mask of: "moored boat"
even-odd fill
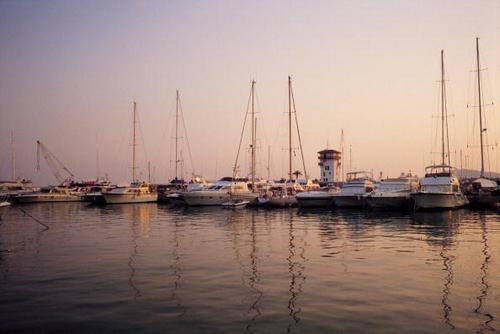
[[[465,195],[460,191],[460,183],[456,175],[453,167],[446,165],[435,165],[426,167],[426,172],[425,177],[420,180],[420,184],[421,188],[416,192],[412,193],[411,196],[414,202],[414,208],[417,210],[422,209],[426,210],[435,209],[453,209],[462,207],[468,204],[468,201]]]
[[[368,172],[362,171],[357,171],[353,172],[346,173],[346,182],[342,185],[341,189],[338,193],[334,194],[334,202],[335,206],[343,208],[361,208],[365,206],[365,195],[373,190],[373,182],[371,177]]]
[[[118,204],[135,203],[139,203],[156,202],[158,199],[158,195],[147,183],[134,182],[130,186],[124,187],[118,187],[111,190],[102,194],[106,203],[107,204]]]
[[[483,105],[481,87],[481,70],[479,52],[479,38],[476,38],[476,58],[477,88],[478,90],[477,95],[478,99],[477,104],[479,120],[478,125],[480,155],[480,175],[478,179],[473,180],[464,186],[465,191],[464,192],[471,206],[476,207],[486,207],[495,208],[500,207],[500,196],[498,193],[498,188],[499,186],[495,180],[486,177],[485,168],[485,143],[484,133],[487,131],[487,127],[485,123],[486,119],[483,109]]]
[[[157,202],[158,198],[158,192],[148,183],[138,181],[136,177],[136,112],[136,102],[133,102],[133,134],[132,157],[132,181],[130,186],[118,187],[104,193],[103,196],[106,204],[127,204],[140,203]]]
[[[75,188],[71,188],[63,186],[51,186],[40,189],[40,191],[29,193],[23,193],[15,196],[13,199],[16,203],[31,203],[54,202],[77,202],[82,200],[83,193],[79,191]]]
[[[444,51],[441,50],[441,140],[441,164],[426,167],[425,177],[420,180],[420,190],[411,194],[414,204],[415,210],[425,210],[452,209],[459,208],[468,204],[466,196],[461,192],[459,179],[456,175],[455,168],[451,167],[450,162],[449,141],[448,130],[445,81],[444,62]]]
[[[417,190],[419,185],[418,177],[410,174],[402,174],[400,177],[383,179],[378,183],[375,186],[374,190],[366,195],[366,204],[369,209],[409,209],[413,207],[413,203],[411,197],[411,193]]]
[[[190,206],[217,206],[229,201],[231,196],[237,196],[239,192],[244,193],[248,193],[249,191],[246,179],[241,179],[229,177],[223,177],[211,186],[205,189],[181,192],[179,193],[185,203]]]
[[[335,187],[331,187],[323,190],[316,190],[301,192],[297,193],[296,198],[298,206],[303,208],[308,207],[333,207],[334,203],[334,195],[339,192],[339,189]]]

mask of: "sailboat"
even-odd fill
[[[176,90],[175,126],[175,134],[174,138],[175,148],[175,177],[169,182],[157,185],[158,197],[158,202],[167,203],[173,205],[185,205],[186,203],[183,198],[183,193],[195,190],[201,190],[206,188],[209,186],[203,176],[197,175],[193,172],[190,180],[188,181],[184,180],[183,175],[183,163],[182,152],[179,148],[179,124],[181,121],[184,131],[183,135],[186,137],[187,147],[189,152],[189,156],[191,159],[191,154],[181,105],[180,92]],[[178,172],[180,163],[180,173]]]
[[[136,176],[136,122],[136,101],[133,104],[133,134],[132,157],[132,182],[130,186],[122,187],[118,187],[103,194],[105,200],[107,204],[143,203],[148,202],[156,202],[158,198],[157,192],[152,190],[151,186],[145,182],[139,182]]]
[[[450,166],[449,141],[448,130],[446,100],[445,73],[444,70],[444,51],[441,49],[441,163],[437,165],[432,165],[425,168],[425,177],[420,180],[421,189],[411,194],[414,204],[414,209],[452,209],[461,207],[467,205],[468,201],[465,195],[461,192],[459,179],[456,175],[456,169]]]
[[[289,163],[288,178],[284,184],[277,184],[269,189],[266,193],[259,198],[259,202],[269,207],[289,207],[297,205],[297,200],[295,196],[297,193],[303,191],[302,187],[298,182],[293,180],[292,157],[293,153],[292,142],[292,113],[295,113],[295,121],[302,160],[305,178],[308,179],[307,171],[305,166],[301,140],[297,119],[292,87],[291,76],[288,76],[288,143]]]
[[[11,131],[10,142],[11,140],[11,176],[10,180],[0,180],[0,198],[4,198],[8,200],[12,200],[16,196],[20,194],[27,193],[32,193],[36,189],[34,189],[31,181],[19,178],[16,174],[16,154],[14,138],[14,133],[15,132]]]
[[[259,194],[257,187],[256,176],[256,144],[257,122],[255,115],[255,87],[256,81],[252,80],[251,85],[250,98],[251,106],[251,110],[250,114],[251,118],[251,141],[250,148],[251,158],[250,179],[248,183],[242,182],[238,182],[238,178],[236,177],[238,166],[238,162],[240,150],[248,115],[248,107],[246,112],[240,139],[233,171],[233,183],[230,189],[230,196],[231,200],[229,202],[223,203],[223,206],[231,207],[233,205],[237,205],[244,202],[251,206],[259,204],[258,200]]]
[[[487,131],[487,129],[484,125],[485,121],[482,108],[483,104],[481,88],[481,74],[479,50],[479,38],[476,38],[476,55],[478,100],[479,122],[480,152],[480,160],[481,166],[480,177],[474,180],[468,185],[466,187],[465,193],[471,205],[471,206],[482,207],[500,207],[500,187],[497,182],[485,176],[484,149],[484,138],[483,133]]]

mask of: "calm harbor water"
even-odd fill
[[[120,205],[103,207],[87,207],[84,203],[28,204],[20,208],[50,227],[46,230],[16,207],[9,208],[0,224],[0,331],[5,332],[132,332],[207,333],[349,332],[356,333],[479,333],[500,330],[500,217],[496,212],[466,210],[429,213],[376,213],[332,210],[302,211],[297,209],[273,210],[202,208],[175,209],[155,204]]]

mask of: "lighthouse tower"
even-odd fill
[[[332,184],[339,181],[338,178],[340,173],[341,163],[341,152],[334,150],[330,149],[326,149],[318,152],[318,156],[320,169],[320,183],[327,184]]]

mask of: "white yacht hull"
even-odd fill
[[[249,202],[247,205],[251,206],[260,204],[259,203],[258,198],[259,198],[259,194],[257,193],[247,192],[249,193],[243,192],[245,193],[232,193],[230,197],[231,197],[231,199],[238,201],[247,201]]]
[[[186,203],[181,193],[175,192],[173,193],[171,193],[166,196],[164,202],[168,203],[168,204],[176,206],[179,205],[186,205]]]
[[[114,193],[107,193],[103,194],[106,204],[119,204],[138,203],[142,203],[157,202],[159,196],[155,193],[147,194],[135,194],[131,193],[129,194],[125,193],[120,194]]]
[[[216,191],[211,192],[205,191],[194,191],[192,192],[186,192],[181,194],[183,199],[187,205],[192,206],[218,206],[225,202],[227,202],[231,199],[229,193],[222,192]]]
[[[468,204],[466,196],[460,193],[431,193],[420,192],[410,195],[414,201],[414,207],[416,210],[423,209],[421,210],[444,209],[453,209],[462,207]]]
[[[405,196],[377,196],[367,195],[365,204],[371,209],[408,209],[412,208],[413,201],[409,195]]]
[[[365,206],[365,198],[361,195],[336,195],[338,196],[334,196],[334,202],[335,206],[343,208],[361,208]]]
[[[82,197],[78,195],[51,194],[31,194],[25,195],[16,196],[14,200],[18,203],[38,203],[59,202],[77,202],[82,201]]]
[[[291,196],[286,196],[288,197],[271,197],[263,204],[267,207],[292,207],[297,205],[297,201],[295,197]]]
[[[299,193],[296,197],[297,203],[299,207],[332,207],[334,204],[334,196],[331,194],[319,194],[303,193]]]

